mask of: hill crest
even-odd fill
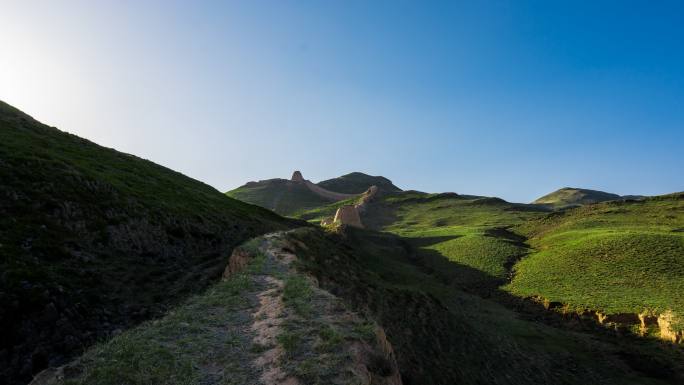
[[[620,195],[597,190],[569,187],[564,187],[541,197],[532,202],[536,204],[552,206],[558,208],[580,206],[614,200],[620,200],[624,199]]]

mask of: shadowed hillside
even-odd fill
[[[205,287],[219,276],[233,247],[256,235],[291,226],[290,222],[266,210],[231,199],[202,183],[151,162],[106,148],[40,123],[0,101],[0,383],[25,383],[41,369],[63,363],[87,345],[140,321],[156,316],[182,298]]]
[[[226,193],[229,197],[263,207],[282,215],[292,215],[300,211],[309,209],[329,204],[332,200],[319,195],[312,191],[305,185],[299,182],[283,179],[271,179],[257,182],[250,182]]]

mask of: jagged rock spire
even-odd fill
[[[299,182],[303,182],[304,180],[304,179],[300,171],[294,171],[291,178],[291,181]]]

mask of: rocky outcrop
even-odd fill
[[[305,181],[301,172],[299,171],[294,171],[291,178],[291,181],[296,182],[303,182]]]
[[[362,214],[365,210],[367,205],[372,202],[375,198],[379,190],[380,189],[376,186],[372,186],[365,192],[364,192],[359,202],[355,205],[357,209]]]
[[[338,224],[354,226],[355,227],[363,228],[358,210],[356,206],[349,205],[345,205],[337,209],[333,222]]]
[[[675,325],[680,324],[681,326],[682,320],[677,317],[670,309],[660,315],[657,320],[658,325],[660,329],[660,337],[661,339],[675,343],[684,343],[684,330],[680,327],[676,329]]]
[[[373,201],[379,190],[377,186],[371,186],[367,191],[362,194],[359,201],[354,205],[346,205],[338,208],[334,217],[325,218],[319,223],[323,226],[334,224],[348,225],[362,228],[364,227],[361,220],[361,214],[365,211],[368,204]]]
[[[225,269],[223,273],[223,280],[232,276],[236,273],[244,269],[250,260],[251,256],[249,252],[242,248],[239,247],[234,249],[229,259],[229,262]]]
[[[554,311],[560,313],[565,317],[575,318],[593,321],[602,326],[620,332],[634,332],[638,325],[638,333],[643,336],[649,335],[653,335],[663,340],[674,343],[684,343],[684,323],[682,319],[672,311],[668,310],[658,314],[651,311],[644,311],[641,313],[616,313],[608,314],[598,311],[589,309],[579,310],[565,303],[554,301],[550,301],[541,297],[531,297],[533,301],[539,303],[547,310]]]
[[[292,182],[301,183],[305,185],[309,190],[318,195],[326,199],[334,201],[338,201],[348,199],[353,197],[358,194],[347,194],[334,192],[323,188],[305,179],[300,171],[294,171],[291,180]]]

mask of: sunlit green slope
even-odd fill
[[[517,229],[530,239],[530,244],[536,251],[516,265],[514,279],[507,289],[518,295],[525,296],[537,295],[552,301],[569,304],[578,309],[589,308],[609,314],[624,313],[649,313],[658,314],[668,310],[684,315],[684,303],[681,295],[684,291],[684,194],[679,193],[632,202],[608,202],[575,209],[552,215],[520,225]]]
[[[606,201],[620,200],[623,198],[619,195],[595,190],[576,188],[566,187],[553,192],[539,198],[532,203],[536,204],[545,205],[555,208],[563,208],[579,206],[603,202]]]

